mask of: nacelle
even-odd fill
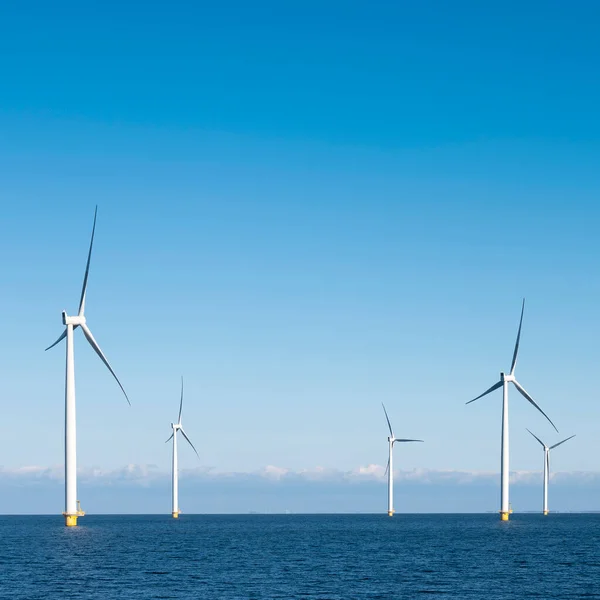
[[[72,324],[70,325],[76,326],[81,325],[86,323],[86,318],[83,316],[68,316],[65,310],[62,314],[63,320],[63,324],[67,325]]]

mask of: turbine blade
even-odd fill
[[[525,299],[523,298],[521,315],[520,320],[517,338],[516,341],[513,357],[510,374],[513,375],[516,365],[521,333],[522,324],[524,311]]]
[[[515,380],[512,381],[517,389],[539,412],[546,417],[546,418],[558,433],[558,430],[552,421],[536,403],[533,399],[519,383]]]
[[[174,433],[172,433],[170,437],[164,442],[167,443],[174,437]]]
[[[553,449],[571,439],[575,437],[575,435],[573,435],[569,437],[556,444],[555,444],[548,449]]]
[[[413,439],[394,439],[393,443],[398,442],[424,442],[423,440]]]
[[[192,442],[190,440],[183,429],[179,429],[181,433],[193,449],[197,456],[200,458],[198,453]]]
[[[55,342],[51,345],[44,350],[46,351],[54,347],[55,346],[65,338],[67,334],[67,330],[65,327],[65,330],[63,332]]]
[[[390,462],[389,457],[387,463],[386,468],[384,474],[384,476],[386,476],[389,470],[389,464]]]
[[[92,231],[90,244],[84,277],[81,296],[79,308],[79,316],[84,316],[85,305],[86,291],[90,264],[95,231],[96,222],[97,214],[97,204],[96,206],[94,216],[93,228]]]
[[[392,439],[394,436],[392,429],[392,427],[386,410],[385,406],[382,401],[382,406],[384,411],[387,422]]]
[[[178,423],[180,426],[181,422],[182,407],[183,397],[183,375],[181,378],[181,393],[180,406],[178,419]]]
[[[526,428],[529,433],[545,448],[546,448],[546,445],[536,436],[530,430]]]
[[[478,396],[472,400],[468,401],[466,404],[472,403],[473,402],[479,399],[501,387],[502,387],[503,383],[502,381],[499,381],[491,387],[486,391]]]
[[[85,336],[88,341],[94,350],[100,358],[104,363],[115,379],[124,394],[129,405],[131,404],[127,395],[122,385],[109,363],[107,359],[94,338],[90,330],[86,324],[82,322],[81,326]]]

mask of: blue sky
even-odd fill
[[[0,11],[0,238],[2,295],[0,464],[9,470],[34,465],[51,468],[62,463],[64,347],[42,352],[61,332],[60,310],[77,308],[94,206],[100,205],[86,311],[91,328],[130,394],[132,409],[81,336],[75,339],[79,465],[113,472],[129,464],[169,467],[169,424],[176,416],[180,374],[186,376],[185,428],[200,451],[202,466],[226,472],[256,472],[270,464],[295,471],[320,467],[345,471],[386,461],[386,428],[379,402],[385,401],[398,434],[427,440],[397,453],[398,468],[489,472],[499,469],[500,393],[465,408],[464,402],[489,387],[510,364],[522,296],[528,298],[517,377],[565,434],[578,436],[552,458],[558,471],[598,470],[596,369],[600,288],[596,276],[599,251],[600,134],[597,25],[600,8],[590,2],[561,4],[395,3],[182,3],[105,3],[101,8],[28,2],[4,4]],[[558,439],[540,415],[513,393],[511,397],[512,468],[527,471],[541,468],[541,454],[524,427],[553,442]],[[182,450],[182,468],[198,467],[194,453]]]

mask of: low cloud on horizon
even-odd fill
[[[345,471],[320,467],[296,470],[270,465],[254,472],[226,472],[211,468],[181,469],[180,474],[180,506],[184,512],[202,514],[242,514],[250,512],[271,513],[293,512],[300,513],[370,513],[385,512],[387,499],[385,466],[372,464]],[[499,475],[495,472],[415,469],[395,471],[395,507],[398,512],[432,513],[471,512],[496,512],[499,499]],[[131,464],[117,469],[83,467],[78,470],[78,493],[84,509],[90,514],[157,514],[170,512],[171,474],[150,464],[143,465]],[[64,491],[64,474],[62,465],[0,468],[0,514],[59,514],[63,511]],[[557,511],[600,511],[600,472],[552,472],[550,487],[550,509]],[[511,476],[511,501],[515,511],[537,511],[541,508],[542,476],[541,471],[512,471]]]
[[[273,465],[268,465],[259,470],[247,472],[223,471],[210,467],[200,467],[193,469],[180,469],[180,480],[225,481],[237,480],[242,481],[256,480],[279,481],[331,482],[342,483],[379,482],[386,485],[387,479],[384,465],[371,464],[346,471],[318,466],[311,468],[295,470]],[[170,480],[171,475],[170,471],[160,471],[156,465],[148,464],[131,464],[115,469],[103,469],[99,467],[78,467],[78,479],[80,483],[107,485],[126,483],[144,486],[162,480]],[[430,484],[450,484],[463,485],[496,482],[500,473],[491,471],[476,471],[413,469],[411,470],[394,470],[395,483]],[[45,466],[32,465],[15,468],[0,467],[0,485],[9,483],[19,485],[36,484],[43,480],[64,482],[64,469],[63,465]],[[551,482],[556,485],[595,485],[600,483],[600,472],[590,471],[559,471],[550,474]],[[542,471],[511,471],[510,480],[512,484],[537,485],[541,482]]]

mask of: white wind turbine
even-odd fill
[[[501,455],[501,508],[500,510],[501,520],[506,521],[509,519],[510,508],[509,507],[509,439],[508,416],[508,384],[512,383],[520,393],[526,399],[540,412],[544,415],[558,433],[558,431],[554,424],[522,386],[517,381],[514,374],[517,361],[524,310],[525,300],[523,298],[522,308],[518,332],[512,362],[510,374],[500,373],[500,381],[495,384],[482,394],[466,403],[467,405],[501,387],[503,387],[502,422]]]
[[[164,442],[167,443],[173,438],[172,474],[172,517],[178,519],[180,512],[178,502],[178,464],[177,441],[177,433],[180,432],[199,458],[200,458],[196,449],[191,441],[186,434],[182,427],[181,420],[182,414],[183,392],[183,376],[181,379],[181,395],[178,422],[176,423],[170,423],[174,433]]]
[[[549,454],[551,450],[571,439],[575,437],[575,434],[549,447],[536,436],[528,428],[527,431],[544,447],[544,466],[543,489],[543,514],[548,516],[548,493],[549,467]]]
[[[395,438],[389,418],[383,402],[382,405],[385,415],[390,433],[388,438],[389,448],[389,455],[386,470],[388,477],[388,516],[392,517],[394,513],[393,502],[393,445],[397,442],[403,443],[408,442],[423,442],[423,440],[411,439],[405,439]]]
[[[65,310],[61,313],[65,330],[55,342],[45,350],[48,350],[56,345],[66,337],[66,372],[65,395],[65,509],[63,516],[68,527],[76,526],[78,517],[84,514],[78,507],[77,494],[76,433],[75,386],[73,332],[77,327],[81,327],[86,339],[114,377],[129,402],[126,392],[92,334],[86,323],[85,310],[86,293],[96,222],[97,211],[96,206],[90,244],[78,312],[77,316],[68,316]]]

